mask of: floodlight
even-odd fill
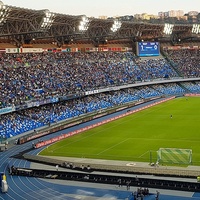
[[[172,34],[173,29],[174,25],[172,24],[165,24],[163,32],[168,35]]]
[[[4,24],[6,21],[6,19],[9,13],[9,7],[2,4],[1,3],[3,2],[0,1],[0,25]]]
[[[121,25],[122,25],[121,21],[117,20],[115,20],[111,28],[112,32],[116,32],[119,28],[120,30]]]
[[[41,27],[41,28],[45,29],[49,29],[51,26],[54,20],[54,16],[56,16],[54,14],[47,10],[43,11],[45,12],[45,15],[42,22]]]
[[[200,32],[200,24],[193,24],[192,31],[192,33],[199,34]]]
[[[89,23],[89,19],[85,16],[82,17],[82,22],[81,20],[78,28],[79,28],[79,31],[86,31],[88,28]]]

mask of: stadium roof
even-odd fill
[[[138,23],[126,21],[116,22],[115,19],[106,19],[106,20],[94,18],[88,18],[84,15],[76,16],[61,14],[57,13],[53,13],[48,10],[33,10],[29,9],[21,8],[0,4],[0,37],[8,37],[13,39],[19,43],[19,44],[28,43],[33,39],[41,38],[53,38],[62,43],[65,41],[74,40],[82,40],[87,39],[97,43],[101,41],[107,40],[126,39],[136,40],[147,39],[157,39],[167,37],[167,35],[164,31],[165,25],[163,24],[155,24],[138,22]],[[184,24],[179,25],[175,24],[172,29],[170,33],[175,38],[182,38],[180,39],[196,36],[200,33],[192,34],[193,24],[183,25]],[[112,28],[115,26],[115,29]]]

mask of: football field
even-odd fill
[[[157,151],[161,148],[167,148],[190,149],[192,150],[192,165],[200,165],[200,98],[196,97],[189,97],[191,98],[182,97],[160,104],[139,112],[92,129],[65,139],[54,144],[43,150],[39,155],[54,156],[59,156],[91,158],[114,160],[139,161],[140,162],[156,162],[157,158]]]

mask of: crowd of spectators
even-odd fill
[[[0,58],[0,108],[22,104],[26,101],[34,99],[43,99],[50,96],[75,94],[81,92],[94,90],[100,88],[105,88],[111,86],[115,86],[153,80],[163,78],[174,78],[178,76],[175,70],[166,62],[164,58],[146,59],[135,58],[131,52],[100,52],[84,53],[78,52],[76,53],[52,53],[30,54],[2,54]],[[56,103],[53,103],[8,114],[0,115],[0,136],[4,138],[12,137],[21,133],[33,130],[50,124],[55,123],[89,113],[125,104],[125,103],[137,101],[144,99],[162,96],[182,94],[187,90],[194,92],[200,91],[200,82],[180,84],[173,83],[165,84],[159,84],[129,88],[117,91],[113,91],[90,95]],[[181,54],[174,58],[174,63],[178,62],[179,58],[181,59]],[[169,51],[168,56],[174,56]],[[194,74],[198,76],[197,69]],[[199,60],[195,56],[194,61]]]
[[[194,83],[190,82],[188,82],[182,83],[183,86],[192,93],[199,93],[200,89],[200,82],[198,81]]]
[[[147,81],[159,78],[177,77],[177,74],[163,58],[147,60],[136,59],[131,52],[97,52],[85,53],[77,52],[75,53],[45,53],[35,54],[37,53],[29,54],[2,54],[0,57],[0,108],[9,106],[22,104],[24,102],[33,99],[39,99],[57,95],[63,95],[102,88],[110,86],[134,83],[137,81]]]
[[[186,91],[181,86],[175,83],[168,83],[170,84],[165,84],[153,85],[152,87],[159,92],[166,95],[173,95],[182,94]]]
[[[178,70],[181,75],[185,77],[199,77],[200,75],[200,49],[181,49],[177,50],[165,50],[165,52],[168,58],[174,63],[174,67]]]
[[[145,81],[158,79],[159,78],[163,78],[178,77],[178,76],[175,70],[167,63],[165,59],[161,58],[155,59],[142,59],[138,58],[140,59],[136,59],[136,66],[135,64],[136,71],[135,75],[137,78],[137,80],[145,80]]]
[[[12,137],[21,133],[35,130],[40,127],[47,126],[54,123],[58,123],[64,120],[70,119],[76,117],[89,113],[102,111],[102,110],[116,106],[124,105],[124,104],[132,102],[137,102],[147,98],[152,98],[171,94],[169,95],[181,94],[185,92],[180,86],[175,83],[172,84],[157,85],[147,86],[142,86],[133,88],[129,88],[117,91],[113,91],[90,95],[80,98],[64,101],[57,103],[53,103],[37,107],[31,108],[8,114],[0,115],[0,134],[3,138],[7,138]]]

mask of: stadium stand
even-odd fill
[[[178,75],[171,65],[163,58],[155,59],[143,59],[135,58],[132,53],[109,52],[89,53],[64,53],[22,54],[2,54],[1,59],[1,68],[0,72],[1,80],[1,108],[20,105],[30,100],[36,100],[46,98],[50,96],[59,96],[87,91],[92,88],[96,89],[133,83],[154,81],[161,78],[168,79],[173,78],[175,79]],[[46,106],[42,106],[16,113],[4,115],[5,117],[1,119],[1,136],[4,138],[9,138],[21,133],[27,132],[33,130],[51,123],[57,122],[84,114],[104,109],[129,102],[152,97],[158,97],[164,95],[173,95],[182,94],[185,92],[184,88],[192,92],[199,92],[198,84],[194,83],[182,83],[182,87],[175,83],[131,88],[114,92],[113,94],[109,93],[102,93],[95,96],[90,96],[63,102],[56,104],[50,104]]]
[[[21,133],[27,132],[31,130],[34,130],[43,126],[54,123],[58,123],[60,121],[80,116],[81,115],[93,112],[110,108],[132,102],[155,97],[160,97],[164,95],[184,94],[184,91],[181,87],[174,83],[175,84],[157,85],[153,86],[152,88],[148,86],[137,87],[135,88],[130,88],[113,92],[102,93],[94,95],[81,98],[64,101],[58,103],[45,105],[43,106],[31,108],[23,110],[13,113],[5,114],[0,120],[0,133],[3,138],[9,138]]]
[[[1,57],[1,68],[0,72],[1,80],[1,101],[0,106],[3,107],[21,104],[26,101],[34,99],[41,99],[49,96],[62,95],[84,91],[106,87],[134,83],[138,81],[147,81],[162,78],[173,78],[177,76],[175,72],[164,59],[140,60],[133,60],[133,53],[108,52],[104,53],[77,53],[35,54],[3,54]]]
[[[179,72],[182,76],[187,77],[199,77],[200,73],[199,69],[200,65],[199,66],[200,60],[199,61],[200,50],[198,49],[180,49],[178,50],[169,50],[165,51],[165,52],[170,60],[172,61],[175,67]]]

